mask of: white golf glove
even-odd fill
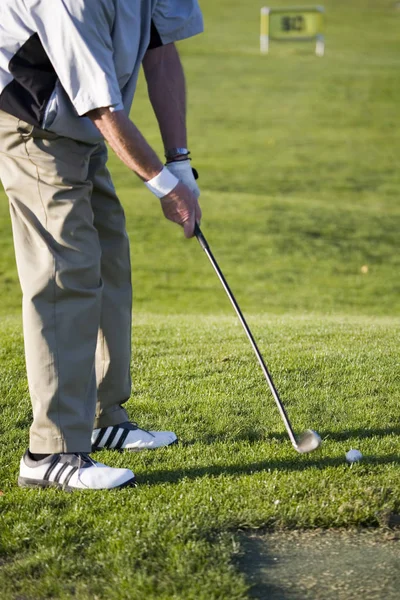
[[[167,163],[166,166],[170,172],[189,188],[198,200],[200,195],[200,191],[195,179],[191,165],[191,161],[187,158],[186,160],[174,161]]]

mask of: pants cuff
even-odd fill
[[[127,411],[119,406],[109,411],[103,412],[95,417],[94,429],[111,426],[117,425],[124,422],[129,421],[129,417]]]
[[[61,438],[53,438],[46,441],[35,439],[35,437],[31,437],[29,447],[30,452],[40,454],[73,453],[77,452],[90,453],[91,451],[91,440],[89,436],[87,439],[80,436],[75,437]]]

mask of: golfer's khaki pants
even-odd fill
[[[30,433],[30,451],[38,453],[89,452],[92,428],[118,424],[129,419],[122,405],[130,396],[131,288],[131,270],[124,214],[106,166],[107,152],[104,144],[92,145],[82,143],[35,128],[0,111],[0,178],[9,199],[18,272],[23,294],[23,321],[27,372],[33,411],[33,422]]]

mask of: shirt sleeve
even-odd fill
[[[97,108],[110,107],[114,110],[123,110],[123,105],[113,58],[113,47],[111,35],[114,13],[114,8],[112,0],[41,0],[31,12],[37,33],[61,83],[79,116]]]
[[[188,38],[203,32],[203,19],[201,10],[197,0],[157,0],[152,16],[152,20],[163,45],[174,42]]]

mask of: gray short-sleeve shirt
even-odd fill
[[[38,126],[75,139],[90,142],[100,141],[101,136],[90,120],[82,116],[92,109],[109,106],[114,110],[130,110],[143,57],[151,42],[153,47],[187,38],[200,33],[203,29],[201,10],[196,0],[2,0],[0,7],[0,109]]]

